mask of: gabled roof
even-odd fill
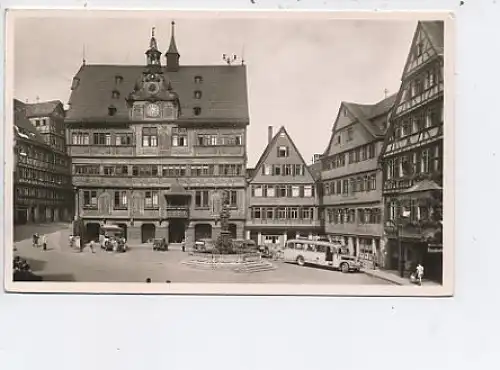
[[[251,175],[248,180],[249,182],[253,180],[257,174],[261,171],[262,166],[266,160],[271,150],[275,145],[281,133],[284,133],[303,164],[305,166],[306,170],[311,176],[314,180],[314,177],[302,156],[300,152],[291,138],[284,127],[285,126],[281,126],[280,128],[268,144],[260,157]]]
[[[14,118],[13,122],[14,128],[14,135],[17,137],[21,137],[28,140],[33,140],[45,144],[43,137],[39,133],[33,125],[29,120],[26,115],[26,104],[14,98]]]
[[[411,57],[411,51],[413,48],[417,38],[418,32],[423,31],[429,39],[431,45],[440,57],[444,56],[444,21],[419,21],[414,34],[409,50],[404,70],[406,69]],[[389,124],[381,150],[381,155],[378,160],[381,160],[387,147],[390,136],[394,130],[394,125],[391,118],[394,112],[392,109],[389,115]],[[394,101],[394,106],[397,106],[400,102],[403,91],[403,83],[402,83]],[[403,81],[404,75],[404,71],[401,78]]]
[[[386,130],[381,129],[381,127],[376,124],[374,120],[379,117],[385,114],[388,115],[393,106],[398,94],[394,94],[374,104],[361,104],[342,101],[332,129],[332,133],[328,144],[323,154],[326,155],[332,143],[334,137],[337,131],[336,127],[339,116],[343,109],[345,109],[375,138],[380,138],[385,136]]]
[[[188,66],[180,66],[176,72],[169,72],[163,67],[163,72],[166,80],[171,82],[172,88],[179,96],[182,113],[181,117],[195,120],[200,119],[248,121],[249,117],[247,97],[246,66],[242,65]],[[136,65],[87,65],[82,65],[75,77],[69,103],[70,107],[66,116],[66,121],[85,121],[109,119],[124,121],[129,121],[129,115],[126,98],[134,89],[135,84],[142,76],[146,66]],[[109,117],[107,108],[113,104],[117,109],[115,115]],[[201,107],[201,114],[196,116],[192,110],[196,107]],[[198,90],[202,92],[201,99],[196,99],[193,93]],[[112,97],[114,89],[120,93],[118,99]],[[195,76],[201,76],[201,83],[195,83]],[[118,76],[122,78],[120,83],[115,82]]]
[[[63,106],[60,100],[54,100],[52,101],[48,101],[44,102],[36,103],[25,104],[26,108],[26,116],[29,118],[36,117],[51,116],[59,106],[63,112],[64,110]]]
[[[444,51],[444,21],[421,21],[420,24],[422,28],[426,34],[435,50],[439,55],[443,55]]]

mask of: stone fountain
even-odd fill
[[[196,251],[190,252],[190,258],[182,263],[192,268],[212,270],[230,270],[236,272],[256,272],[273,270],[277,267],[268,261],[264,260],[258,250],[242,250],[234,245],[229,228],[229,222],[230,216],[228,192],[224,191],[221,194],[221,205],[219,213],[216,218],[216,223],[220,223],[220,233],[215,242],[215,248],[211,251],[202,252]]]

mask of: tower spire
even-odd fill
[[[177,48],[175,38],[175,21],[171,21],[171,36],[169,48],[165,54],[167,61],[167,70],[170,71],[177,71],[179,67],[179,61],[180,55]]]
[[[149,49],[145,53],[147,57],[147,64],[150,68],[153,67],[160,67],[161,63],[160,61],[161,53],[158,49],[157,42],[155,36],[155,27],[152,27],[151,33],[151,37],[149,45]]]

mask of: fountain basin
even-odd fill
[[[192,268],[208,270],[223,270],[237,272],[256,272],[267,271],[276,269],[276,266],[262,258],[260,253],[223,254],[192,252],[187,260],[183,261],[183,264]]]

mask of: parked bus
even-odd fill
[[[300,266],[303,266],[307,264],[312,265],[323,266],[330,267],[334,269],[338,269],[345,273],[352,271],[359,271],[361,268],[361,264],[357,257],[352,256],[342,253],[342,249],[340,244],[333,243],[322,241],[305,240],[297,239],[287,240],[284,251],[284,262],[296,263]]]

